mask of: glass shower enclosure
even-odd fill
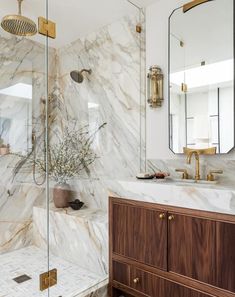
[[[144,9],[129,1],[88,1],[84,4],[73,1],[64,2],[51,0],[14,0],[2,0],[0,6],[0,16],[2,20],[0,30],[0,212],[0,297],[63,297],[108,296],[108,189],[118,187],[118,180],[132,177],[146,168],[145,147],[145,18]]]

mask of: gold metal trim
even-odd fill
[[[136,24],[136,32],[138,33],[142,33],[142,27],[139,23],[137,26]]]
[[[205,3],[210,1],[214,1],[212,0],[194,0],[184,5],[183,6],[183,12],[185,13],[192,9],[193,8],[197,6]]]
[[[196,149],[186,148],[185,146],[184,150],[184,154],[187,155],[191,154],[191,153],[196,151],[199,155],[215,155],[216,153],[216,147],[214,147],[203,149],[198,149],[194,148]]]
[[[215,176],[213,175],[218,174],[223,174],[223,170],[211,170],[207,176],[207,181],[211,181],[211,182],[215,181]]]
[[[151,108],[157,108],[162,106],[162,103],[164,99],[163,96],[163,91],[164,77],[161,68],[160,68],[157,66],[152,66],[151,68],[150,66],[149,72],[147,77],[148,79],[148,102]]]
[[[43,291],[51,287],[56,285],[57,283],[57,269],[54,269],[47,272],[41,274],[40,277],[40,291]]]
[[[182,83],[181,86],[181,91],[185,93],[189,92],[188,91],[188,85],[186,83]]]
[[[57,38],[56,37],[56,23],[53,22],[49,20],[42,17],[39,17],[38,20],[38,33],[42,35],[47,36],[53,39]]]
[[[189,175],[186,169],[175,169],[176,172],[181,172],[182,174],[182,179],[189,179]]]

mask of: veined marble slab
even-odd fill
[[[21,82],[22,83],[32,84],[32,100],[19,98],[10,97],[1,95],[0,98],[1,117],[9,123],[9,120],[13,119],[11,129],[8,126],[3,137],[6,145],[9,141],[14,152],[17,152],[25,150],[27,138],[31,138],[31,130],[34,129],[38,137],[44,130],[44,105],[41,100],[45,95],[45,85],[47,77],[45,71],[45,46],[26,38],[17,38],[8,36],[9,38],[0,37],[0,90]],[[21,172],[13,181],[13,171],[19,159],[11,154],[7,156],[0,156],[0,254],[24,247],[32,244],[32,214],[33,206],[43,204],[46,200],[44,189],[35,186],[32,179],[31,168],[25,172]],[[55,74],[55,50],[49,48],[50,90]],[[28,148],[32,147],[29,140]],[[27,100],[30,104],[23,104]],[[26,105],[27,105],[27,117],[26,114]],[[27,121],[22,121],[27,118]]]
[[[85,210],[74,211],[70,208],[66,209],[57,209],[53,208],[50,210],[49,227],[49,231],[50,239],[49,243],[51,252],[55,255],[97,274],[105,277],[108,273],[108,225],[107,212],[100,210],[83,209]],[[33,213],[34,233],[34,244],[39,247],[45,249],[47,248],[47,213],[44,208],[34,207]]]
[[[217,185],[210,186],[204,185],[183,185],[175,183],[171,183],[162,181],[145,181],[131,180],[129,181],[119,181],[117,186],[114,182],[113,187],[110,189],[115,195],[133,200],[142,201],[161,204],[206,211],[235,215],[235,188],[229,187],[228,188]]]

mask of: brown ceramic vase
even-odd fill
[[[53,191],[53,196],[54,204],[56,208],[65,208],[69,206],[70,197],[71,193],[71,190],[69,185],[65,183],[59,183],[55,185]]]

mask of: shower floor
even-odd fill
[[[39,275],[47,270],[47,257],[46,252],[34,246],[31,246],[26,248],[5,254],[0,255],[0,297],[48,297],[48,291],[41,292],[39,289]],[[81,297],[85,296],[99,288],[104,286],[108,283],[106,278],[87,271],[60,258],[50,255],[50,269],[57,268],[58,272],[58,284],[50,289],[50,297]],[[13,279],[22,275],[28,275],[31,279],[20,284],[16,283]]]

